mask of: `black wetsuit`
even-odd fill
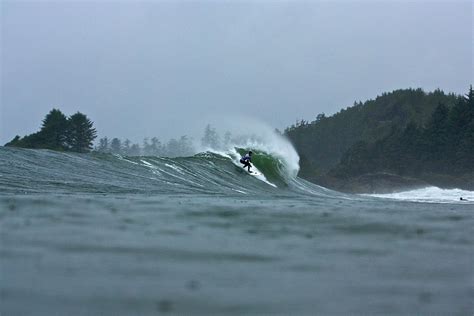
[[[243,168],[247,167],[248,168],[248,172],[250,172],[251,164],[250,165],[251,159],[251,158],[249,154],[246,154],[245,156],[240,159],[240,161],[243,165],[244,164]]]

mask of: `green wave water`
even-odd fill
[[[297,178],[298,161],[296,153],[284,146],[240,146],[221,151],[206,151],[191,157],[172,158],[158,157],[124,157],[107,154],[82,154],[0,147],[0,315],[7,315],[263,315],[316,315],[469,315],[474,309],[474,255],[474,204],[453,202],[436,203],[436,194],[444,191],[427,190],[389,199],[338,193]],[[253,164],[264,175],[259,177],[248,174],[237,160],[248,148],[254,151]],[[413,202],[413,195],[421,195],[425,203]]]
[[[262,173],[264,177],[256,177],[249,174],[238,161],[240,157],[237,153],[246,151],[239,149],[226,153],[205,152],[189,157],[168,158],[164,157],[123,157],[118,155],[94,153],[90,154],[64,153],[45,150],[32,150],[3,148],[0,152],[2,177],[0,188],[4,193],[22,194],[27,193],[89,193],[102,194],[123,193],[169,194],[251,195],[264,197],[268,195],[296,195],[320,192],[326,197],[327,190],[291,175],[283,159],[261,151],[256,150],[251,161],[255,169]],[[341,195],[334,191],[333,195]]]

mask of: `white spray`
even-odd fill
[[[292,178],[296,177],[299,170],[299,156],[291,143],[283,136],[279,134],[272,128],[265,124],[254,119],[233,118],[232,120],[226,119],[219,120],[217,126],[222,131],[229,132],[233,135],[227,143],[221,142],[219,148],[202,147],[200,143],[195,146],[202,152],[209,151],[221,154],[225,153],[236,156],[235,148],[246,148],[261,151],[271,155],[280,161],[285,170],[286,175]]]
[[[414,190],[395,193],[385,194],[366,194],[370,196],[400,200],[419,202],[436,203],[451,203],[474,204],[474,192],[458,189],[443,189],[436,187],[428,187]]]

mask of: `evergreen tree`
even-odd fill
[[[21,144],[21,137],[18,135],[16,135],[11,141],[5,144],[6,147],[10,146],[15,147],[22,147]]]
[[[456,163],[458,164],[458,168],[461,173],[465,171],[474,169],[474,118],[467,127],[464,136],[459,145],[459,147],[456,153]]]
[[[473,110],[474,112],[474,91],[472,85],[470,85],[470,88],[468,93],[465,97],[465,99],[468,105],[471,110],[471,112],[474,116]]]
[[[130,148],[130,150],[129,155],[132,156],[140,156],[141,154],[141,150],[139,145],[137,144],[133,144]]]
[[[150,143],[148,138],[144,138],[143,143],[143,148],[142,146],[143,154],[143,155],[148,156],[152,156],[153,154],[153,149]]]
[[[179,142],[175,139],[173,138],[169,140],[166,146],[166,151],[165,155],[169,157],[174,157],[179,156],[180,147]]]
[[[112,153],[117,154],[122,154],[122,147],[121,140],[117,138],[113,138],[111,142],[111,144],[110,148]]]
[[[449,108],[441,103],[440,103],[433,113],[425,131],[425,135],[424,135],[426,150],[430,155],[430,159],[439,160],[443,159],[443,155],[446,155],[447,150],[450,148],[449,143],[449,122],[448,124]]]
[[[128,139],[126,139],[123,143],[122,150],[122,154],[124,155],[128,155],[126,156],[130,155],[130,151],[131,141]]]
[[[161,155],[162,146],[161,143],[157,137],[153,137],[151,140],[150,149],[150,155],[159,156]]]
[[[451,109],[449,113],[449,127],[451,131],[451,137],[450,141],[454,148],[458,148],[457,147],[460,141],[463,137],[463,134],[470,122],[471,118],[471,112],[468,101],[464,98],[458,98],[457,102]]]
[[[384,165],[385,169],[392,169],[399,174],[404,174],[416,171],[412,166],[418,166],[417,160],[422,149],[420,145],[422,132],[418,126],[414,122],[410,122],[400,136],[396,141],[399,143],[398,150],[398,154],[391,156],[389,161],[384,161]],[[390,164],[394,165],[394,167],[390,168]]]
[[[191,156],[193,153],[192,142],[188,137],[184,135],[185,136],[181,136],[178,142],[178,148],[179,148],[177,156],[184,157]]]
[[[320,113],[322,114],[318,114],[316,118],[316,122],[318,122],[324,120],[326,118],[325,113]]]
[[[109,151],[109,142],[107,137],[106,137],[99,139],[99,146],[97,147],[97,151],[104,153],[110,152]]]
[[[463,98],[463,107],[466,118],[465,126],[460,128],[464,128],[460,134],[458,130],[460,127],[455,131],[457,135],[462,134],[458,147],[456,149],[456,154],[455,161],[457,165],[460,172],[467,170],[473,169],[474,163],[474,92],[471,84],[468,94]]]
[[[79,112],[77,112],[68,119],[68,127],[66,135],[66,143],[69,149],[73,151],[80,152],[87,152],[92,149],[93,141],[96,137],[96,131],[93,127],[93,123],[87,118],[87,116]]]
[[[42,127],[40,131],[42,138],[42,144],[38,144],[43,148],[58,150],[63,150],[67,149],[66,141],[66,137],[69,125],[68,120],[64,114],[60,110],[56,109],[52,109],[46,116],[42,122]]]

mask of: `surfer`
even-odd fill
[[[251,165],[250,163],[251,161],[252,151],[249,151],[248,154],[247,154],[240,159],[240,163],[242,163],[244,165],[243,168],[247,167],[248,168],[248,172],[250,172]]]
[[[462,198],[464,197],[460,197],[460,201],[467,201],[469,200]]]

